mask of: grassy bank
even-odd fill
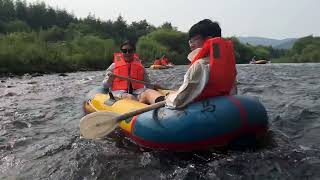
[[[39,72],[43,73],[50,72],[61,72],[76,71],[86,69],[105,69],[112,61],[113,54],[115,47],[114,41],[110,39],[101,39],[95,36],[89,35],[77,38],[70,41],[63,41],[49,42],[40,38],[39,33],[23,33],[12,33],[8,35],[0,37],[0,73],[15,73],[15,74]]]
[[[188,34],[180,31],[169,22],[165,22],[157,28],[145,20],[134,22],[129,24],[120,16],[114,21],[109,20],[103,21],[89,14],[86,18],[78,18],[64,10],[56,9],[46,6],[44,2],[31,4],[24,1],[16,0],[0,0],[0,74],[15,73],[13,74],[34,73],[67,72],[83,70],[102,70],[112,63],[113,53],[119,51],[119,44],[128,39],[137,42],[137,52],[145,65],[150,65],[158,57],[166,55],[173,64],[188,64],[186,57],[190,50],[188,46]],[[235,57],[238,64],[243,64],[249,63],[252,58],[272,60],[273,62],[286,63],[291,62],[295,63],[299,62],[320,62],[320,37],[307,36],[298,40],[290,50],[275,49],[271,47],[255,46],[248,44],[243,44],[235,37],[228,38],[234,42]]]

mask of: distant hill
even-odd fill
[[[252,45],[256,45],[271,46],[274,48],[281,49],[290,49],[293,45],[297,39],[295,38],[289,38],[281,40],[268,38],[258,37],[238,37],[240,41],[240,42],[245,44],[247,43]]]
[[[288,39],[282,40],[283,42],[275,46],[273,46],[274,48],[279,49],[291,49],[294,44],[295,43],[297,39],[295,38],[292,38]]]

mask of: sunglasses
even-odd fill
[[[134,49],[121,49],[121,52],[125,54],[126,53],[130,53],[130,54],[134,52]]]

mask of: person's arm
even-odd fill
[[[183,83],[177,91],[169,94],[166,99],[166,107],[171,108],[169,109],[181,108],[185,106],[194,100],[203,90],[208,81],[209,77],[209,65],[202,62],[197,62],[191,66],[190,67],[186,73],[184,77],[184,81]]]
[[[113,62],[108,68],[106,71],[105,76],[105,77],[102,83],[105,88],[108,88],[112,86],[113,76],[112,76],[115,65]]]

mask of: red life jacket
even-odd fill
[[[158,59],[157,58],[154,62],[154,65],[161,65],[161,61]]]
[[[140,61],[135,54],[134,59],[132,62],[128,63],[124,60],[122,53],[115,53],[114,55],[114,59],[115,67],[113,71],[114,74],[117,75],[127,77],[134,79],[143,81],[144,79],[144,69]],[[114,78],[112,85],[112,90],[128,90],[129,86],[129,81],[118,78]],[[133,82],[131,82],[133,90],[139,89],[144,87],[144,84]]]
[[[164,65],[168,65],[169,63],[167,58],[162,58],[161,60],[161,64]]]
[[[134,55],[134,59],[135,58],[139,59],[139,56],[136,52]]]
[[[202,48],[193,60],[191,64],[195,63],[198,60],[205,57],[210,57],[210,77],[208,82],[201,94],[194,100],[197,101],[205,99],[211,97],[229,95],[234,83],[236,76],[236,70],[234,52],[232,41],[228,40],[223,40],[225,39],[219,37],[217,38],[211,38],[206,40]]]

